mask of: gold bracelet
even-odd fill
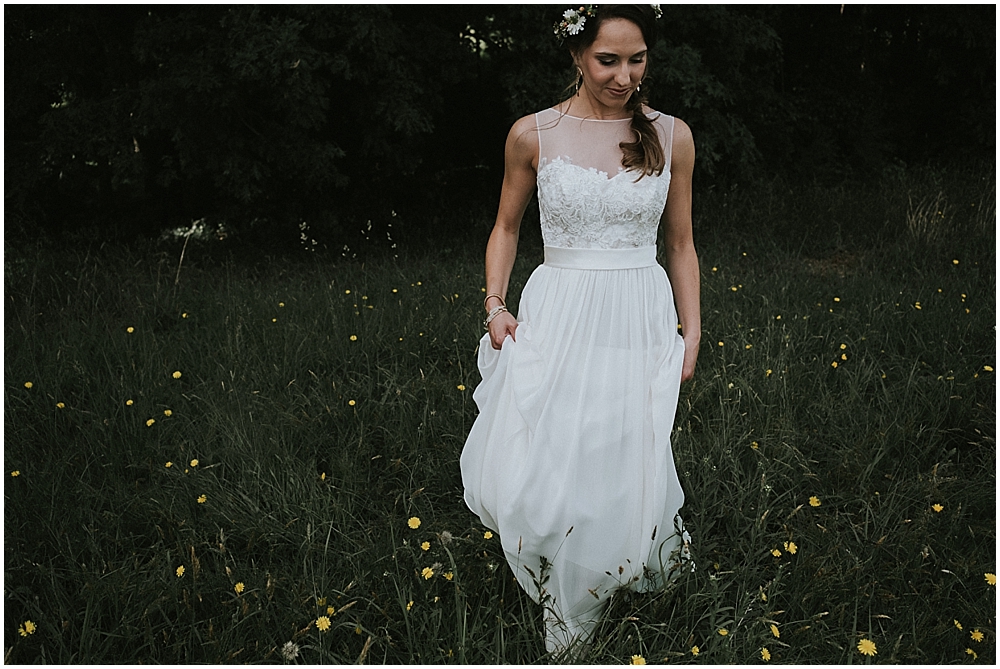
[[[485,320],[483,324],[484,328],[488,330],[489,325],[492,320],[502,312],[507,312],[507,308],[502,305],[493,308],[489,313]]]
[[[501,301],[501,305],[505,306],[505,301],[502,296],[496,293],[492,293],[487,295],[484,299],[484,311],[489,311],[490,310],[486,307],[486,303],[490,297],[496,297]]]

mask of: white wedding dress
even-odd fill
[[[650,112],[665,150],[667,169],[660,175],[642,177],[621,167],[620,141],[632,141],[629,120],[578,119],[551,109],[535,114],[539,146],[537,188],[546,259],[531,275],[521,294],[515,340],[508,337],[499,352],[492,348],[488,333],[480,341],[477,360],[483,380],[473,393],[479,411],[460,458],[466,504],[499,536],[509,564],[523,589],[546,608],[546,648],[559,651],[586,636],[600,617],[604,601],[621,585],[641,592],[661,587],[687,553],[687,537],[677,513],[685,499],[674,465],[670,439],[678,396],[684,349],[668,276],[656,260],[656,235],[669,188],[673,117]]]

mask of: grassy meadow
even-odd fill
[[[468,239],[352,260],[336,254],[232,260],[206,244],[189,243],[179,267],[182,240],[132,245],[10,246],[5,253],[4,338],[4,519],[5,663],[545,663],[540,611],[514,582],[498,543],[463,505],[458,459],[473,419],[483,288],[482,252],[490,222],[471,220]],[[708,194],[696,201],[696,237],[702,268],[703,338],[696,378],[682,389],[674,442],[696,568],[663,593],[614,598],[585,661],[596,663],[996,663],[995,175],[988,169],[977,175],[907,171],[866,187],[790,187],[780,182]],[[542,256],[537,226],[525,223],[509,304]]]

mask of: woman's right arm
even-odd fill
[[[537,132],[533,116],[527,116],[518,120],[513,126],[508,136],[505,147],[505,170],[497,218],[486,249],[485,271],[487,295],[498,294],[506,301],[508,285],[515,258],[520,226],[524,212],[536,188],[536,171],[538,159],[538,147]],[[507,312],[502,312],[490,322],[489,332],[493,348],[499,350],[508,334],[513,338],[518,324],[515,318]],[[490,297],[484,302],[487,311],[501,303],[496,297]]]

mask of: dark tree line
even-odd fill
[[[332,240],[350,237],[360,221],[420,220],[435,224],[456,208],[481,206],[497,198],[505,133],[515,118],[553,103],[571,79],[571,62],[552,37],[551,26],[562,6],[76,6],[5,6],[5,209],[10,219],[58,230],[87,221],[115,221],[130,233],[150,232],[205,216],[244,229],[296,228],[303,220]],[[747,179],[775,172],[821,179],[866,178],[892,165],[995,155],[995,8],[991,6],[665,6],[648,82],[652,106],[684,118],[694,129],[699,151],[699,185]]]

